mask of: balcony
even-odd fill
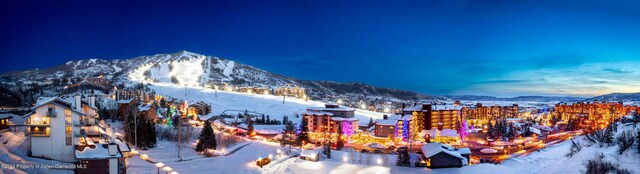
[[[40,126],[32,126],[34,127],[29,127],[27,130],[27,134],[31,136],[40,137],[45,136],[49,136],[50,134],[49,128],[48,127]]]

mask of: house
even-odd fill
[[[125,117],[126,116],[130,114],[129,111],[132,108],[130,107],[135,107],[137,104],[137,99],[131,98],[133,99],[128,99],[118,100],[116,101],[118,109],[118,115],[117,115],[120,120],[124,119]]]
[[[407,141],[409,138],[410,127],[412,115],[408,114],[406,115],[389,115],[391,116],[384,115],[382,119],[377,119],[375,122],[375,128],[374,135],[378,137],[398,137],[403,139],[403,141]]]
[[[451,146],[440,143],[428,143],[423,145],[421,149],[422,153],[421,157],[422,161],[427,167],[432,168],[460,167],[465,166],[469,164],[469,160],[468,155],[469,157],[470,151],[466,148],[460,149],[456,149]]]
[[[79,164],[86,164],[87,169],[77,169],[76,173],[120,173],[124,172],[124,159],[120,150],[126,147],[121,147],[124,143],[118,143],[113,147],[109,144],[117,142],[112,137],[114,132],[108,127],[105,131],[104,121],[99,121],[94,97],[89,97],[87,102],[83,102],[81,96],[77,95],[69,98],[60,97],[48,98],[40,98],[33,108],[34,112],[30,114],[26,121],[27,133],[31,139],[30,148],[32,156]]]
[[[428,130],[424,130],[419,133],[419,137],[424,138],[426,142],[435,142],[442,143],[457,144],[461,143],[460,139],[460,135],[458,134],[456,130],[448,129],[439,130],[437,129],[430,129]]]
[[[137,109],[138,107],[139,118],[143,118],[147,120],[156,120],[157,118],[157,104],[156,104],[153,102],[149,103],[144,103],[138,106]]]
[[[319,161],[320,152],[316,150],[308,149],[303,149],[301,153],[300,154],[300,158],[302,159],[316,162]]]
[[[189,108],[193,108],[195,113],[195,114],[202,115],[208,115],[211,111],[211,105],[208,104],[200,101],[189,105]]]

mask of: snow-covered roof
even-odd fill
[[[422,111],[422,105],[416,105],[418,106],[408,107],[404,108],[403,111]]]
[[[18,117],[18,115],[10,113],[0,113],[0,119],[10,118],[14,117]]]
[[[331,117],[331,120],[338,121],[357,121],[360,119],[354,118],[349,118],[335,117]]]
[[[301,153],[300,152],[300,156],[314,158],[316,158],[318,154],[319,156],[319,151],[315,150],[303,149]]]
[[[432,105],[432,110],[461,110],[462,108],[462,106],[448,105]]]
[[[376,119],[375,122],[376,125],[393,126],[395,126],[398,120],[396,119]]]
[[[402,116],[403,115],[401,115],[390,115],[386,118],[389,119],[399,120]]]
[[[128,145],[121,140],[117,138],[112,142],[115,142],[118,146],[120,151],[123,152],[129,152],[131,151]]]
[[[451,146],[440,143],[427,143],[422,146],[422,151],[426,158],[429,158],[441,152],[443,152],[447,154],[458,158],[462,160],[463,165],[465,165],[468,163],[466,158],[461,155],[460,151],[456,150],[452,147]]]
[[[77,150],[75,151],[75,155],[77,159],[102,159],[117,158],[121,158],[122,156],[120,152],[117,152],[117,154],[112,156],[113,155],[109,155],[108,145],[106,144],[97,144],[96,143],[95,148],[86,147],[81,151]]]
[[[444,104],[432,104],[431,107],[432,110],[461,110],[462,108],[462,106],[458,106],[450,104],[442,105]],[[418,105],[404,108],[403,111],[422,111],[423,109],[423,105],[421,104]]]
[[[39,98],[34,107],[31,108],[34,110],[37,108],[41,107],[50,103],[59,105],[60,106],[70,109],[73,112],[75,112],[81,115],[85,115],[85,114],[76,110],[70,107],[73,105],[70,102],[58,97],[42,97],[40,98]]]
[[[332,116],[333,114],[334,113],[319,111],[311,111],[309,110],[305,112],[304,111],[303,115],[311,115],[315,116],[326,115]]]
[[[467,154],[471,154],[471,152],[469,148],[461,148],[457,149],[458,152],[463,155]]]
[[[355,109],[347,107],[328,108],[326,107],[310,107],[308,108],[307,109],[307,110],[312,111],[342,111],[346,112],[355,111]]]

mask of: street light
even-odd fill
[[[157,173],[159,174],[160,169],[165,166],[165,164],[161,162],[159,162],[154,165],[158,168]]]
[[[167,166],[161,169],[167,173],[165,174],[169,174],[170,171],[172,171],[172,168]]]

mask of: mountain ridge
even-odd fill
[[[54,82],[102,76],[118,84],[126,84],[130,82],[151,82],[174,83],[184,85],[204,85],[223,82],[239,86],[262,86],[266,87],[287,86],[299,86],[307,88],[310,95],[315,98],[323,98],[342,95],[355,95],[387,97],[403,100],[431,99],[431,96],[416,92],[373,86],[358,82],[344,83],[316,80],[304,80],[274,73],[228,59],[212,56],[208,56],[183,50],[175,53],[147,55],[124,59],[115,59],[111,60],[98,58],[74,60],[47,68],[37,68],[21,71],[11,71],[0,74],[0,85],[8,87],[22,87],[35,85],[58,84]]]

